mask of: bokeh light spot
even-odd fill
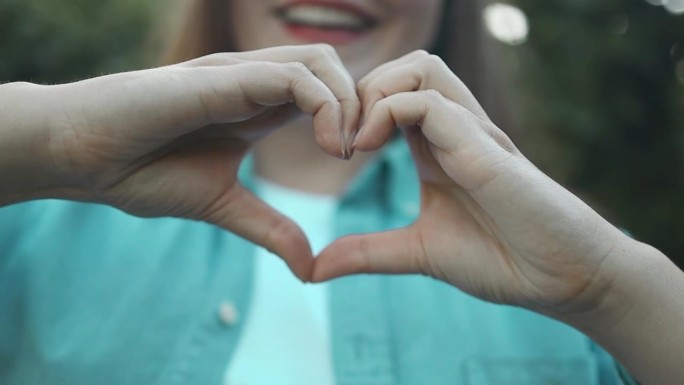
[[[675,74],[678,80],[681,85],[684,85],[684,59],[680,60],[679,60],[675,67]]]
[[[664,6],[666,10],[673,14],[680,14],[684,13],[684,0],[667,0],[663,2],[663,6]]]
[[[529,26],[528,19],[524,12],[519,8],[508,4],[498,3],[493,3],[486,7],[483,14],[485,25],[490,34],[496,39],[504,43],[511,45],[518,45],[524,43],[527,39],[529,31]]]

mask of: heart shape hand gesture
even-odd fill
[[[43,196],[102,202],[139,216],[175,216],[211,222],[278,253],[300,279],[318,281],[353,273],[417,273],[433,276],[486,300],[523,306],[542,312],[573,311],[592,305],[612,279],[603,268],[626,237],[570,193],[547,177],[522,156],[504,133],[492,123],[471,93],[438,57],[419,51],[378,67],[356,85],[331,47],[321,45],[272,48],[258,51],[214,55],[163,68],[120,74],[55,87],[19,86],[15,94],[41,98],[41,106],[54,106],[46,111],[35,111],[36,116],[51,117],[50,132],[41,133],[42,123],[25,123],[26,131],[47,151],[53,184],[40,185]],[[238,168],[251,143],[271,131],[299,111],[313,115],[314,135],[321,148],[333,156],[348,157],[353,147],[365,152],[381,148],[398,126],[409,143],[419,171],[422,197],[420,218],[410,227],[384,233],[355,235],[336,240],[314,260],[304,234],[292,221],[275,211],[244,189],[236,178]],[[362,112],[366,123],[355,135]]]
[[[378,67],[357,84],[366,120],[356,139],[356,150],[376,150],[386,142],[396,127],[401,129],[411,149],[421,181],[421,212],[416,222],[409,227],[383,233],[355,235],[339,239],[322,251],[316,263],[313,279],[319,281],[342,275],[360,273],[418,273],[435,277],[487,301],[523,306],[545,314],[568,313],[595,307],[614,277],[604,271],[611,253],[630,240],[576,197],[546,176],[524,157],[505,134],[493,124],[475,98],[439,57],[419,51]]]
[[[271,48],[257,51],[215,54],[172,66],[95,78],[86,81],[41,89],[37,96],[47,100],[39,105],[55,106],[54,110],[41,112],[56,122],[45,136],[56,178],[61,183],[45,195],[104,203],[143,217],[172,216],[210,222],[235,233],[280,255],[300,279],[309,279],[313,266],[313,257],[306,237],[294,223],[251,194],[237,180],[237,171],[251,144],[301,112],[312,115],[316,141],[331,156],[348,157],[353,133],[358,125],[360,106],[353,81],[332,47],[324,45]]]

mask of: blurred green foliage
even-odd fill
[[[524,126],[523,151],[546,172],[578,194],[606,217],[639,239],[656,246],[684,267],[684,15],[672,15],[662,7],[653,6],[642,0],[516,0],[517,5],[526,12],[531,21],[529,40],[526,45],[508,53],[517,61],[518,73],[514,88],[522,93],[519,119]]]
[[[142,65],[150,56],[146,47],[148,32],[153,14],[153,2],[134,0],[70,0],[66,1],[44,0],[0,0],[0,82],[20,80],[42,83],[54,83],[80,79],[90,76],[129,69]]]
[[[514,0],[530,18],[531,30],[527,44],[503,51],[514,75],[511,84],[517,119],[524,135],[516,138],[522,150],[546,172],[586,200],[602,214],[638,238],[657,246],[684,267],[684,99],[684,16],[673,16],[660,7],[651,6],[643,0]],[[26,80],[41,83],[63,82],[100,74],[137,68],[153,62],[156,50],[148,39],[151,23],[158,16],[160,3],[135,0],[0,0],[0,81]],[[676,75],[676,63],[680,63],[680,81]]]

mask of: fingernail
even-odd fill
[[[350,155],[350,158],[353,154],[357,143],[357,139],[359,132],[360,129],[357,127],[358,128],[354,128],[351,130],[351,134],[348,143],[348,151]]]
[[[350,132],[348,131],[344,133],[343,138],[343,145],[347,154],[350,155],[352,143],[352,140],[356,137]]]
[[[347,160],[351,159],[351,158],[353,154],[352,146],[353,145],[349,144],[345,147],[346,159]]]
[[[341,159],[343,160],[347,160],[349,159],[349,155],[347,151],[347,149],[344,143],[343,143],[341,147],[341,152],[342,154]]]

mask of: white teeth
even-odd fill
[[[334,8],[312,5],[299,5],[290,7],[282,12],[282,16],[287,22],[318,27],[327,28],[360,29],[368,26],[368,22],[361,17],[351,12]]]

